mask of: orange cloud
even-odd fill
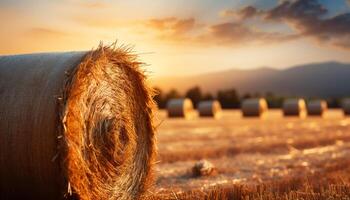
[[[147,21],[144,23],[145,25],[157,30],[161,32],[168,32],[174,34],[184,34],[190,31],[194,28],[195,28],[195,20],[192,18],[184,19],[180,19],[173,17],[169,17],[171,18],[153,19],[151,19]]]
[[[207,24],[201,25],[193,18],[184,19],[173,17],[168,18],[152,19],[144,22],[144,26],[153,31],[159,39],[184,43],[190,43],[200,45],[216,45],[218,44],[228,46],[238,46],[243,44],[252,43],[259,44],[257,43],[276,42],[284,41],[296,39],[296,36],[287,34],[271,32],[272,33],[254,29],[246,25],[242,22],[229,22],[213,24]]]
[[[190,36],[192,35],[192,31],[196,30],[198,28],[198,24],[196,24],[196,20],[193,18],[189,18],[183,19],[174,17],[171,17],[167,18],[156,18],[143,21],[140,21],[140,24],[145,28],[151,31],[158,39],[172,41],[190,40]]]
[[[272,32],[263,32],[265,31],[255,29],[245,24],[244,21],[218,23],[212,24],[199,22],[194,18],[181,18],[175,17],[155,18],[144,20],[135,20],[131,21],[126,20],[122,21],[110,16],[108,14],[97,16],[93,15],[77,16],[73,16],[72,19],[82,25],[94,28],[112,29],[116,28],[120,29],[124,29],[131,34],[152,38],[156,41],[168,42],[174,44],[178,44],[209,45],[214,45],[237,46],[249,43],[259,44],[271,42],[280,42],[295,39],[297,36],[287,34]],[[253,15],[254,11],[253,9],[245,9],[240,12],[248,19],[248,15]]]

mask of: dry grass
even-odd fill
[[[350,193],[350,120],[342,118],[340,111],[326,113],[326,118],[315,117],[306,119],[292,118],[284,118],[281,111],[268,114],[266,119],[245,119],[235,112],[224,111],[223,116],[220,120],[196,119],[191,121],[179,120],[166,120],[160,125],[158,133],[159,162],[157,166],[158,178],[151,199],[196,199],[269,199],[276,200],[303,199],[307,200],[316,199],[349,199]],[[208,177],[195,177],[191,176],[193,166],[199,159],[207,159],[217,168],[217,175]]]
[[[161,193],[154,195],[146,200],[161,200],[159,199],[180,200],[226,200],[232,199],[239,200],[298,200],[296,199],[311,200],[350,199],[350,160],[345,161],[341,161],[325,168],[325,171],[321,174],[316,174],[305,177],[286,177],[282,180],[268,182],[260,184],[252,184],[248,185],[242,184],[232,184],[234,185],[227,184],[215,187],[205,190],[201,190],[199,189],[186,192],[180,192],[164,191]]]
[[[296,141],[291,144],[286,141],[282,141],[267,143],[261,143],[257,145],[247,145],[221,146],[217,148],[212,148],[210,147],[193,150],[190,151],[186,150],[181,151],[181,150],[165,152],[159,152],[159,159],[164,163],[169,163],[181,161],[196,160],[207,158],[217,158],[230,156],[234,156],[238,154],[247,153],[273,153],[277,151],[280,152],[288,152],[292,148],[299,150],[310,148],[320,147],[321,146],[332,145],[339,141],[350,142],[350,134],[345,136],[329,136],[306,139],[300,139]]]

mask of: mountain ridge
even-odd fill
[[[279,95],[290,96],[321,97],[341,97],[350,96],[350,63],[344,63],[333,61],[327,61],[329,62],[302,64],[304,65],[297,65],[284,69],[276,69],[268,67],[263,67],[249,70],[233,69],[209,73],[194,75],[182,76],[168,76],[151,79],[152,85],[167,91],[174,88],[183,93],[188,89],[194,86],[199,86],[203,91],[207,92],[216,93],[218,90],[234,88],[241,94],[248,93],[262,93],[271,92]]]

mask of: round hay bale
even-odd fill
[[[305,99],[288,99],[284,101],[283,106],[283,112],[284,116],[297,116],[302,118],[307,116],[306,104],[304,100]]]
[[[101,46],[96,50],[87,52],[35,54],[0,57],[0,192],[0,199],[79,199],[83,200],[114,199],[140,199],[152,181],[152,169],[155,151],[153,117],[153,110],[154,104],[151,97],[151,91],[145,83],[145,77],[139,68],[140,64],[135,56],[130,54],[124,49],[112,47],[105,47]]]
[[[323,116],[326,111],[327,111],[328,107],[327,102],[323,100],[315,100],[308,102],[307,107],[307,109],[308,115],[315,116]]]
[[[187,98],[182,98],[184,99],[172,99],[168,101],[167,106],[168,117],[173,118],[177,117],[190,118],[193,116],[193,112],[194,110],[193,105],[191,100]]]
[[[200,116],[203,117],[210,117],[219,118],[221,114],[222,110],[220,102],[216,100],[212,100],[214,101],[203,101],[199,103],[197,108]]]
[[[350,115],[350,98],[347,98],[343,100],[342,103],[342,108],[345,116],[346,115]]]
[[[267,113],[268,109],[268,105],[265,99],[261,98],[254,98],[252,99],[247,99],[242,102],[242,104],[241,109],[244,117],[258,117],[263,116]]]

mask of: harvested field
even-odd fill
[[[163,111],[158,112],[158,149],[157,180],[155,184],[153,199],[231,199],[235,197],[239,199],[295,199],[300,198],[309,199],[350,198],[350,138],[350,119],[344,118],[341,110],[329,110],[324,118],[318,117],[310,117],[302,119],[292,117],[284,118],[281,110],[271,110],[264,119],[244,119],[239,111],[224,111],[221,120],[197,118],[189,121],[178,119],[167,119]],[[207,176],[196,178],[192,175],[191,170],[194,164],[201,159],[206,159],[215,165],[218,172],[216,176]]]

